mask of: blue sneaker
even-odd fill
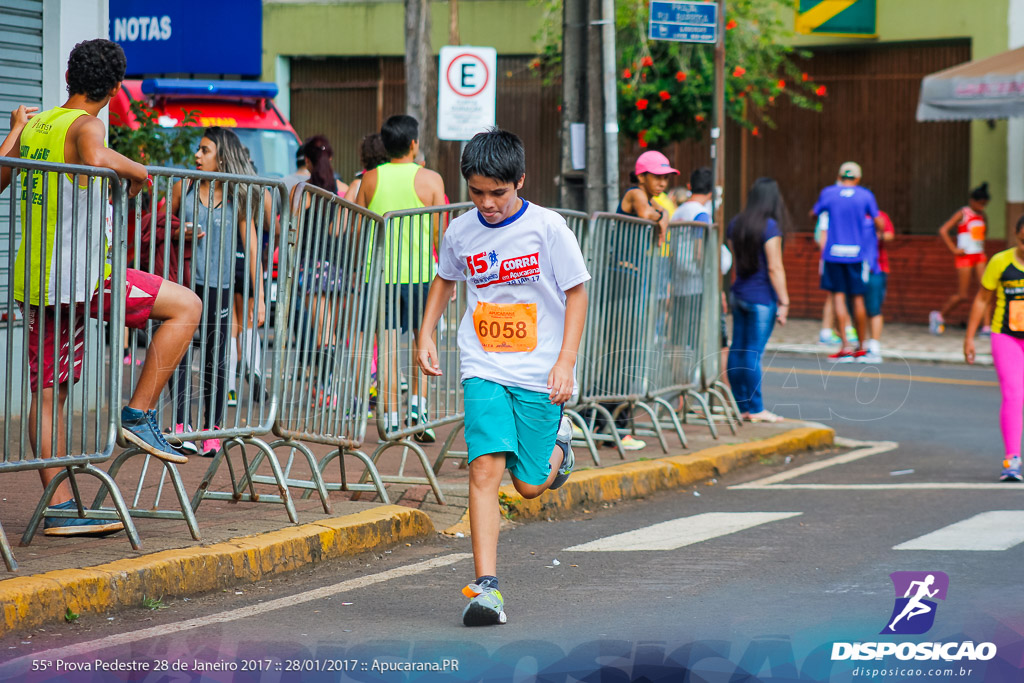
[[[1000,476],[1000,481],[1020,482],[1024,481],[1021,471],[1021,459],[1018,455],[1013,457],[1004,459],[1003,464],[1004,468]]]
[[[104,536],[124,530],[123,524],[120,520],[46,517],[44,521],[44,535],[53,536]],[[47,510],[77,510],[76,501],[72,499],[60,504],[49,506]]]
[[[499,590],[488,585],[482,586],[472,582],[463,589],[463,594],[472,599],[463,611],[462,619],[465,626],[481,626],[503,624],[507,623],[507,617],[503,609],[503,598]]]
[[[563,415],[560,424],[559,429],[556,435],[556,444],[563,452],[563,458],[557,474],[550,485],[549,490],[558,489],[569,479],[574,467],[574,455],[571,446],[571,441],[573,434],[572,430],[573,426],[569,417]]]
[[[172,463],[183,464],[188,462],[188,458],[176,450],[167,441],[162,434],[157,423],[155,410],[141,411],[125,406],[121,413],[121,432],[126,441],[155,457]]]
[[[419,432],[413,434],[413,439],[420,443],[436,443],[436,432],[431,428],[426,428]],[[412,425],[416,425],[420,423],[421,417],[417,406],[412,406],[410,410],[410,418],[407,424]],[[422,415],[422,420],[427,421],[425,410]]]

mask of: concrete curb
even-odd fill
[[[499,497],[508,514],[517,521],[543,519],[555,514],[607,502],[644,497],[655,492],[678,488],[731,471],[760,457],[773,454],[788,454],[833,445],[835,436],[834,430],[818,426],[798,428],[760,441],[711,447],[691,454],[664,457],[656,460],[631,462],[597,469],[576,472],[562,488],[530,500],[524,499],[511,484],[500,488]],[[442,532],[448,535],[462,533],[469,536],[468,509],[461,521]]]
[[[883,349],[882,354],[883,361],[888,362],[904,360],[951,364],[966,365],[962,352],[923,351],[915,350]],[[836,351],[839,347],[827,346],[816,344],[801,344],[769,343],[764,350],[771,352],[805,355],[826,356]],[[993,364],[991,354],[978,353],[974,365],[989,366]]]
[[[62,619],[68,608],[77,613],[102,613],[114,607],[141,605],[145,597],[189,595],[258,580],[325,560],[390,547],[402,542],[432,536],[436,530],[427,514],[418,509],[394,505],[388,505],[357,513],[211,545],[169,550],[86,568],[55,571],[0,581],[0,605],[3,611],[0,635]]]

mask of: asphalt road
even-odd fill
[[[814,457],[769,460],[710,484],[590,511],[572,519],[512,526],[501,534],[500,572],[509,624],[469,630],[460,624],[461,586],[472,578],[469,539],[444,539],[304,571],[255,586],[185,601],[167,600],[166,609],[129,611],[0,640],[0,671],[0,680],[103,680],[420,681],[439,680],[904,681],[1024,681],[1024,613],[1018,582],[1024,554],[1024,486],[996,485],[1001,450],[997,419],[999,399],[993,370],[913,364],[822,366],[810,359],[772,358],[764,383],[767,407],[786,416],[828,423],[843,437],[870,442]],[[832,660],[836,643],[993,643],[995,654],[989,659],[946,661],[902,661],[895,655],[864,661]],[[902,622],[924,633],[879,635],[893,618],[897,591],[889,574],[914,571],[938,580],[931,613]],[[97,671],[97,663],[151,669],[140,673]],[[446,671],[387,671],[388,667],[444,667]],[[888,676],[860,676],[862,668],[884,669]],[[92,665],[92,671],[65,673],[74,665]]]

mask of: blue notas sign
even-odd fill
[[[664,40],[713,44],[717,41],[718,13],[718,4],[711,2],[682,2],[670,0],[653,0],[650,5],[649,39],[654,40]]]

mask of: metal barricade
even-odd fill
[[[153,167],[147,169],[153,181],[148,212],[138,205],[130,223],[134,228],[131,257],[138,268],[194,289],[203,302],[203,316],[195,339],[161,397],[157,420],[173,443],[192,444],[212,461],[190,501],[185,500],[173,467],[165,463],[150,508],[132,510],[138,516],[185,519],[194,538],[200,538],[193,514],[204,499],[282,503],[291,522],[298,522],[284,474],[272,448],[261,438],[273,429],[278,406],[282,329],[287,300],[276,301],[276,284],[268,275],[276,254],[279,270],[287,271],[288,249],[279,247],[278,226],[289,224],[290,216],[284,183],[266,178]],[[178,510],[159,509],[166,476],[170,475],[178,500]],[[124,362],[133,381],[140,344],[133,332]],[[224,461],[228,467],[231,490],[211,490],[211,482]],[[143,453],[131,448],[114,459],[109,471],[113,477],[130,458]],[[134,505],[138,505],[147,475],[148,456],[139,476]],[[258,493],[255,483],[275,483],[278,494]],[[256,472],[265,457],[273,477],[260,477]],[[241,454],[241,469],[232,460],[232,448]],[[143,333],[151,337],[155,328],[152,323]],[[257,449],[251,459],[246,447]]]
[[[703,416],[716,439],[715,419],[721,419],[727,423],[732,433],[736,435],[736,425],[741,422],[740,412],[729,386],[718,379],[721,374],[721,340],[722,308],[721,301],[723,276],[721,272],[721,245],[718,230],[710,229],[707,238],[707,252],[703,272],[704,307],[703,342],[699,377],[701,389],[707,397],[705,401],[700,402]],[[720,412],[716,410],[716,402],[720,408]]]
[[[289,259],[289,269],[282,286],[287,288],[283,348],[281,405],[274,426],[274,433],[282,438],[270,447],[291,449],[285,470],[288,486],[318,491],[329,513],[326,490],[375,491],[384,503],[390,502],[373,461],[361,449],[366,433],[369,409],[372,350],[377,328],[381,277],[382,234],[382,218],[311,184],[303,183],[294,189],[293,221],[285,238],[294,257]],[[343,456],[353,455],[363,463],[372,484],[349,482]],[[294,480],[290,475],[295,450],[301,453],[311,465],[312,480]],[[340,483],[325,483],[321,475],[336,457],[340,468]],[[317,462],[305,442],[327,444],[335,448]]]
[[[0,275],[7,283],[3,312],[0,383],[3,388],[0,433],[3,449],[0,472],[59,469],[47,483],[20,542],[29,544],[43,518],[84,518],[122,521],[133,549],[141,548],[138,535],[126,504],[112,476],[96,466],[112,456],[120,429],[120,348],[125,316],[124,193],[113,170],[15,159],[0,159],[0,168],[12,176],[7,202],[9,259],[0,264]],[[97,510],[84,506],[78,475],[94,476],[113,498],[114,510]],[[68,481],[78,509],[56,510],[46,508],[60,485]],[[10,572],[17,566],[5,536],[0,531],[0,552]]]
[[[611,440],[624,459],[620,433],[636,432],[635,421],[630,428],[617,426],[616,421],[624,411],[641,410],[650,417],[652,431],[665,453],[669,450],[655,411],[647,402],[658,350],[655,345],[655,328],[656,324],[654,286],[658,261],[657,226],[654,222],[611,213],[595,213],[591,219],[585,246],[593,279],[588,298],[586,345],[581,354],[584,360],[579,401],[579,406],[590,410],[589,428],[595,440]],[[598,414],[608,426],[608,435],[599,434],[595,428]],[[616,404],[611,410],[606,404]]]
[[[443,376],[428,380],[416,363],[415,336],[419,327],[429,287],[436,270],[437,251],[444,231],[451,220],[473,207],[471,202],[390,212],[384,214],[383,253],[376,267],[382,271],[381,301],[377,330],[377,404],[375,412],[380,442],[372,455],[375,464],[386,450],[397,447],[403,448],[398,474],[380,476],[384,482],[428,484],[439,504],[446,502],[435,477],[446,458],[464,458],[465,454],[450,450],[463,422],[462,386],[459,371],[458,325],[465,311],[465,288],[458,286],[456,296],[448,305],[438,326],[436,341]],[[454,425],[432,466],[420,443],[433,443],[433,430],[448,423]],[[405,477],[404,470],[409,450],[417,457],[424,470],[424,477]]]
[[[664,408],[684,448],[687,442],[679,417],[667,399],[688,396],[700,402],[705,400],[698,391],[700,366],[704,345],[704,320],[706,313],[704,302],[704,265],[707,258],[709,224],[686,222],[675,222],[670,224],[664,241],[657,250],[655,270],[656,280],[653,286],[656,318],[654,345],[658,351],[647,396],[648,400],[655,405],[657,414]]]
[[[596,467],[601,465],[600,458],[595,439],[588,422],[580,413],[579,392],[562,408],[581,432],[582,438],[574,437],[574,442],[584,442]],[[588,272],[593,273],[592,264],[586,245],[590,227],[590,218],[586,213],[565,209],[553,209],[566,220],[567,226],[576,238],[584,257]],[[584,375],[590,366],[587,359],[591,358],[587,352],[590,342],[591,323],[589,317],[584,327],[577,358],[576,372],[578,388],[584,385]],[[593,279],[587,286],[593,288]]]

